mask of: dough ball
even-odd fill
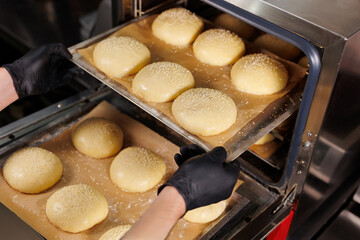
[[[136,73],[142,68],[150,62],[151,58],[150,52],[146,46],[142,43],[137,40],[130,37],[125,37],[121,36],[119,37],[112,37],[104,40],[97,44],[94,49],[93,54],[93,58],[96,66],[102,71],[109,76],[118,78]]]
[[[88,229],[104,220],[108,214],[108,204],[106,198],[99,192],[95,189],[85,184],[78,184],[64,187],[56,192],[47,200],[46,207],[46,214],[50,222],[60,228],[61,230],[73,233],[77,233]]]
[[[201,207],[189,211],[182,217],[186,220],[193,223],[207,223],[212,221],[219,217],[224,211],[226,207],[228,201],[225,200],[209,205]]]
[[[90,118],[83,121],[73,129],[71,137],[72,137],[72,142],[77,150],[85,155],[95,158],[105,158],[110,157],[114,155],[119,152],[122,147],[123,143],[123,133],[120,127],[115,123],[103,118],[95,117],[94,118]]]
[[[263,95],[272,94],[277,92],[281,90],[286,86],[288,79],[288,73],[284,65],[270,57],[264,54],[252,54],[243,57],[236,62],[233,66],[230,73],[232,82],[238,90],[248,93],[258,95]]]
[[[233,63],[240,57],[245,54],[245,46],[242,40],[235,34],[227,30],[223,29],[211,29],[204,32],[198,36],[193,45],[193,49],[195,57],[202,62],[205,63],[217,66],[223,66],[228,65]]]
[[[307,57],[305,56],[303,56],[298,62],[299,65],[303,67],[308,69],[309,67],[309,61]]]
[[[183,127],[190,132],[197,135],[208,136],[215,135],[226,130],[235,122],[237,115],[237,108],[233,100],[227,95],[217,90],[206,88],[194,88],[183,93],[173,102],[172,109],[172,113],[176,121]]]
[[[193,13],[186,9],[182,8],[175,8],[164,11],[160,14],[154,21],[152,25],[152,31],[155,36],[169,44],[181,47],[185,47],[191,43],[203,29],[203,21],[199,18]]]
[[[261,138],[256,142],[255,141],[255,145],[263,145],[270,142],[274,140],[276,138],[271,134],[269,133],[267,134]]]
[[[266,49],[275,54],[281,57],[289,60],[294,58],[300,55],[301,51],[300,49],[293,45],[289,43],[270,34],[264,34],[260,36],[253,42],[257,45],[262,48]]]
[[[142,147],[129,147],[122,150],[115,158],[112,163],[110,167],[110,177],[113,182],[124,191],[133,192],[144,192],[149,190],[159,183],[165,174],[166,168],[164,161],[161,157],[154,153]]]
[[[157,62],[149,65],[143,68],[135,77],[132,83],[132,90],[137,94],[151,102],[165,102],[170,101],[174,99],[183,92],[189,89],[194,87],[195,82],[193,77],[190,71],[179,64],[170,62]]]
[[[29,147],[17,151],[10,156],[4,164],[3,171],[4,178],[11,187],[21,192],[28,193],[39,193],[51,187],[60,180],[63,170],[63,166],[59,158],[53,153],[47,150],[37,147]]]
[[[131,227],[131,225],[120,225],[118,226],[113,228],[104,233],[99,239],[100,240],[120,240]]]
[[[237,34],[241,37],[247,39],[248,39],[254,34],[255,28],[248,24],[238,19],[233,16],[226,13],[221,14],[215,18],[214,23],[215,24]]]

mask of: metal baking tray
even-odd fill
[[[272,102],[264,109],[243,126],[239,131],[223,144],[228,152],[228,162],[236,158],[263,136],[269,132],[286,119],[299,108],[301,100],[302,93],[305,83],[303,78],[285,95]],[[81,55],[79,54],[77,50],[86,48],[93,45],[129,25],[141,21],[150,16],[143,16],[143,17],[135,19],[101,34],[71,47],[69,49],[73,56],[72,61],[77,65],[115,91],[123,96],[172,129],[189,141],[199,145],[207,150],[211,150],[214,146],[202,138],[191,133],[181,127],[170,117],[144,100],[135,95],[120,83],[108,77]],[[211,24],[204,20],[207,25]]]
[[[2,134],[3,146],[0,152],[0,165],[1,167],[11,153],[22,147],[29,146],[38,146],[47,142],[61,134],[72,126],[102,101],[107,100],[117,108],[130,107],[124,105],[123,101],[119,101],[119,97],[106,89],[95,93],[87,92],[86,95],[81,94],[80,98],[75,97],[44,109],[44,114],[41,115],[37,114],[31,115],[25,119],[21,119],[13,125],[19,126],[26,122],[30,124],[20,129],[18,128],[6,128],[1,129]],[[265,210],[274,208],[280,198],[278,195],[270,191],[243,173],[240,173],[240,178],[243,182],[234,194],[230,202],[231,208],[228,212],[218,219],[210,223],[196,239],[217,239],[218,234],[224,235],[228,235],[245,227],[251,219],[263,218],[269,217],[268,214],[264,214]],[[37,215],[30,208],[28,212],[18,209],[23,209],[20,202],[17,208],[12,208],[13,211],[26,221],[29,217],[36,218]],[[55,114],[57,116],[56,121],[48,121],[40,124],[41,120],[44,116],[51,116]],[[33,222],[27,221],[28,224],[41,233],[42,233]],[[5,198],[11,203],[13,196],[6,194],[1,198]],[[36,122],[38,126],[34,128]],[[16,192],[16,195],[21,194]],[[22,194],[28,196],[30,195]]]

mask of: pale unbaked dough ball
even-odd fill
[[[157,62],[149,65],[143,68],[135,77],[132,83],[132,90],[137,94],[149,101],[154,102],[166,102],[175,99],[178,95],[187,90],[194,87],[195,82],[193,77],[190,71],[184,67],[179,64],[171,62]]]
[[[193,13],[186,9],[182,8],[175,8],[164,11],[160,14],[154,21],[152,25],[152,31],[155,36],[160,39],[169,44],[177,46],[182,47],[189,45],[197,36],[203,29],[203,21],[199,18]]]
[[[299,65],[305,68],[309,68],[309,61],[307,57],[308,56],[303,56],[298,62]]]
[[[62,177],[63,166],[59,158],[53,153],[47,150],[37,147],[29,147],[17,151],[10,156],[4,164],[3,171],[4,178],[11,187],[21,192],[28,193],[39,193],[53,186]]]
[[[268,133],[257,141],[256,140],[255,145],[263,145],[270,142],[274,140],[276,138],[270,133]]]
[[[77,150],[85,155],[95,158],[105,158],[110,157],[114,155],[119,152],[122,147],[123,143],[123,133],[120,127],[115,123],[106,119],[98,117],[93,117],[95,118],[90,118],[83,121],[73,129],[71,136],[73,144]]]
[[[115,158],[111,164],[110,169],[110,177],[114,184],[115,184],[123,190],[130,192],[144,192],[149,190],[159,183],[165,174],[166,168],[164,161],[161,157],[149,150],[142,147],[129,147],[122,150]]]
[[[144,44],[133,38],[120,36],[121,37],[112,37],[104,40],[97,44],[94,49],[93,54],[93,59],[97,67],[106,74],[112,77],[116,77],[118,78],[136,73],[142,68],[150,62],[151,58],[150,52]]]
[[[103,234],[99,239],[100,240],[120,240],[131,227],[131,225],[122,225],[112,228]]]
[[[209,205],[201,207],[189,211],[182,217],[186,220],[193,223],[207,223],[212,221],[219,217],[224,211],[226,207],[228,201],[225,200]]]
[[[244,92],[257,95],[263,95],[272,94],[277,92],[281,90],[286,86],[288,79],[288,72],[283,64],[268,56],[264,54],[250,54],[252,55],[247,55],[238,60],[233,66],[231,70],[231,80],[237,89]]]
[[[190,132],[194,134],[205,136],[215,135],[226,130],[235,122],[237,115],[237,108],[233,100],[227,95],[218,90],[206,88],[194,88],[182,93],[179,97],[174,100],[172,107],[172,113],[176,121],[183,127]]]
[[[264,48],[277,55],[281,57],[289,60],[294,58],[300,55],[301,51],[300,49],[293,45],[289,43],[270,34],[264,34],[260,36],[253,42],[259,47]]]
[[[240,57],[244,55],[245,51],[245,45],[243,41],[235,34],[227,30],[223,29],[211,29],[204,32],[197,37],[193,45],[193,49],[195,57],[202,62],[205,63],[217,66],[223,66],[228,65],[233,63]]]
[[[64,187],[56,192],[47,200],[46,207],[46,215],[51,223],[52,223],[61,229],[61,230],[73,233],[77,233],[88,229],[104,220],[108,214],[108,204],[106,198],[99,192],[95,189],[85,184],[79,184]]]
[[[238,19],[233,16],[226,13],[221,14],[215,18],[214,23],[215,24],[222,27],[227,29],[237,34],[241,37],[247,39],[249,39],[254,33],[254,27]]]

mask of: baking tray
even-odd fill
[[[83,114],[71,116],[69,122],[60,123],[48,129],[44,128],[41,132],[37,133],[32,137],[24,137],[12,143],[4,148],[0,156],[0,163],[4,163],[11,153],[24,146],[40,146],[53,152],[62,160],[64,171],[61,180],[51,188],[39,194],[25,194],[12,189],[6,182],[0,172],[0,201],[44,237],[49,240],[54,239],[98,239],[106,230],[121,224],[133,224],[143,213],[155,198],[157,193],[157,187],[168,179],[177,168],[172,156],[179,150],[177,146],[140,123],[126,115],[121,113],[109,103],[103,101],[89,112],[88,107]],[[130,146],[143,146],[157,153],[164,159],[167,168],[165,176],[159,184],[151,190],[144,193],[125,193],[118,188],[110,181],[108,170],[114,157],[103,159],[94,159],[81,154],[72,146],[70,134],[72,128],[80,121],[93,116],[101,116],[116,122],[124,131],[124,148]],[[62,187],[80,183],[84,183],[92,186],[98,190],[107,198],[109,205],[109,215],[104,221],[85,231],[75,234],[64,232],[57,228],[47,220],[45,213],[46,200],[56,191]],[[213,231],[224,225],[232,216],[245,208],[250,201],[246,198],[234,192],[234,197],[230,199],[226,211],[216,220],[207,224],[196,224],[180,219],[169,235],[169,239],[205,239],[210,236],[209,229]],[[94,106],[94,102],[88,105]]]
[[[228,161],[233,160],[255,143],[259,139],[274,128],[297,110],[300,104],[306,70],[298,65],[280,58],[265,50],[256,48],[252,43],[244,41],[247,49],[246,54],[260,52],[271,55],[285,65],[289,73],[289,83],[281,92],[270,95],[258,96],[239,92],[230,82],[230,72],[231,66],[219,67],[204,64],[197,60],[193,55],[191,46],[186,48],[177,48],[166,44],[152,35],[151,24],[157,14],[136,19],[69,48],[73,56],[72,61],[77,65],[114,90],[144,110],[191,142],[195,143],[208,150],[218,145],[224,146],[228,152]],[[191,134],[176,123],[171,113],[171,103],[150,103],[131,92],[131,82],[134,75],[118,79],[107,76],[95,67],[92,61],[92,49],[96,43],[108,37],[120,35],[132,37],[144,43],[150,50],[152,57],[151,62],[164,61],[172,61],[183,65],[191,71],[195,79],[195,87],[207,87],[217,89],[226,93],[235,101],[238,111],[236,123],[224,132],[214,136],[205,137]],[[205,21],[205,29],[213,27],[211,23]]]

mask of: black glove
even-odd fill
[[[222,147],[215,147],[211,152],[201,154],[186,160],[174,174],[159,190],[159,192],[166,186],[172,186],[176,188],[183,197],[186,202],[186,211],[199,207],[215,203],[230,197],[239,175],[240,165],[236,160],[229,163],[225,163],[227,154],[225,149]],[[189,147],[183,147],[182,152],[183,156],[179,154],[175,155],[175,159],[182,160],[186,158],[185,157],[200,151],[198,146],[196,150],[191,144]]]
[[[72,58],[72,56],[62,43],[54,43],[52,44],[46,45],[32,50],[22,57],[11,64],[4,65],[5,69],[9,72],[13,80],[14,86],[19,97],[20,98],[31,95],[44,93],[59,86],[64,84],[73,77],[73,73],[69,71],[74,65],[68,60]]]
[[[180,154],[178,153],[175,154],[174,159],[175,161],[179,167],[187,160],[193,157],[207,152],[202,148],[195,144],[191,144],[189,145],[184,145],[180,147]]]

